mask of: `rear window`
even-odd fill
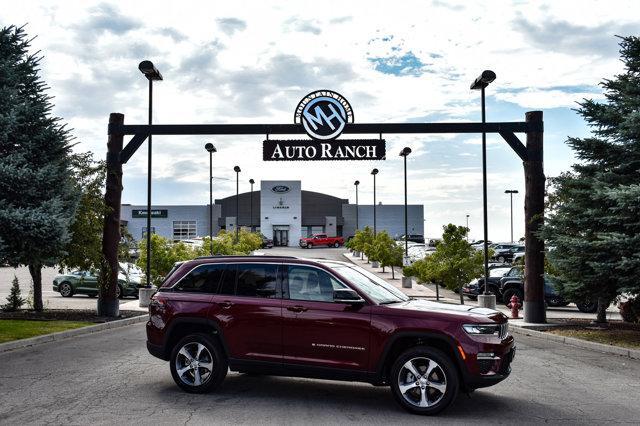
[[[237,278],[236,295],[238,296],[270,298],[275,298],[276,294],[277,278],[277,265],[269,264],[240,264],[237,269]]]
[[[174,291],[182,292],[201,293],[216,293],[218,288],[219,283],[224,271],[224,266],[211,264],[212,265],[201,265],[195,268],[180,280],[176,286],[174,286]]]

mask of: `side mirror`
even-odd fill
[[[365,300],[361,298],[359,294],[353,290],[349,289],[334,290],[334,302],[339,303],[358,304],[365,303]]]

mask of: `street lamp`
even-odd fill
[[[358,214],[359,216],[358,207],[359,206],[358,199],[358,187],[360,183],[357,179],[354,183],[356,190],[356,232],[359,228],[359,224],[358,219],[359,221]]]
[[[487,289],[489,273],[488,264],[488,227],[487,204],[487,182],[486,159],[486,133],[483,127],[482,138],[482,163],[483,185],[483,213],[484,235],[484,285],[483,295],[487,296]],[[481,74],[471,85],[469,89],[481,91],[481,106],[482,124],[486,123],[485,100],[485,88],[496,79],[496,74],[490,70],[484,70]],[[484,307],[495,307],[495,294],[491,302],[490,300],[490,305]],[[480,303],[484,302],[486,298],[479,298]]]
[[[146,242],[146,288],[151,288],[151,282],[150,278],[151,272],[151,199],[152,171],[152,133],[150,132],[148,136],[148,165],[147,188],[147,218],[146,225],[147,229]],[[139,69],[147,79],[149,83],[148,90],[148,124],[152,125],[152,111],[153,89],[153,81],[159,81],[163,80],[162,76],[158,69],[155,67],[151,61],[146,60],[139,63]],[[141,298],[141,303],[145,302]]]
[[[373,220],[374,232],[374,236],[375,238],[377,232],[376,223],[376,176],[379,172],[377,168],[375,168],[370,172],[373,176]]]
[[[235,225],[236,229],[236,242],[238,242],[239,238],[239,174],[241,170],[239,166],[234,166],[234,170],[236,173],[236,221]]]
[[[205,148],[209,153],[210,160],[209,175],[210,192],[209,213],[209,227],[210,233],[209,231],[210,239],[210,255],[213,256],[213,224],[212,191],[212,183],[213,179],[212,172],[212,157],[213,153],[217,152],[215,146],[211,143],[205,144]]]
[[[250,199],[250,227],[252,233],[254,231],[253,226],[253,186],[255,182],[254,179],[250,179],[249,182],[251,186]]]
[[[513,235],[513,194],[516,194],[520,192],[517,190],[505,190],[505,194],[509,194],[510,196],[510,209],[511,213],[510,214],[511,234],[511,242],[513,245],[514,240]]]
[[[405,147],[400,153],[399,155],[404,158],[404,214],[405,236],[405,257],[408,257],[408,224],[407,201],[407,156],[413,151],[409,147]]]
[[[469,219],[470,215],[468,214],[466,214],[466,235],[467,243],[469,240]]]

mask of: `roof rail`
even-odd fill
[[[293,259],[297,259],[297,256],[272,255],[268,255],[266,254],[261,256],[241,255],[222,255],[204,256],[200,256],[195,259],[206,259],[227,258],[274,258]]]

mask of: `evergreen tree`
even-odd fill
[[[69,227],[75,212],[78,197],[74,188],[70,166],[70,147],[68,130],[60,123],[60,119],[51,115],[52,103],[46,92],[47,87],[38,74],[41,57],[28,52],[30,45],[23,28],[12,26],[0,29],[0,260],[13,266],[27,265],[33,280],[34,296],[34,310],[43,310],[41,267],[55,265],[60,259],[70,238]]]
[[[572,147],[580,161],[571,170],[554,179],[549,200],[549,215],[542,233],[551,249],[549,255],[565,294],[576,301],[597,299],[599,304],[597,322],[606,322],[606,308],[613,299],[623,292],[640,293],[640,257],[640,37],[623,37],[621,43],[621,57],[626,69],[623,73],[601,83],[607,102],[587,100],[579,104],[578,112],[592,128],[592,136],[585,138],[569,138],[567,144]]]
[[[22,299],[18,279],[15,275],[14,277],[9,296],[6,297],[7,303],[1,306],[2,310],[9,312],[17,311],[25,303],[25,299]]]

